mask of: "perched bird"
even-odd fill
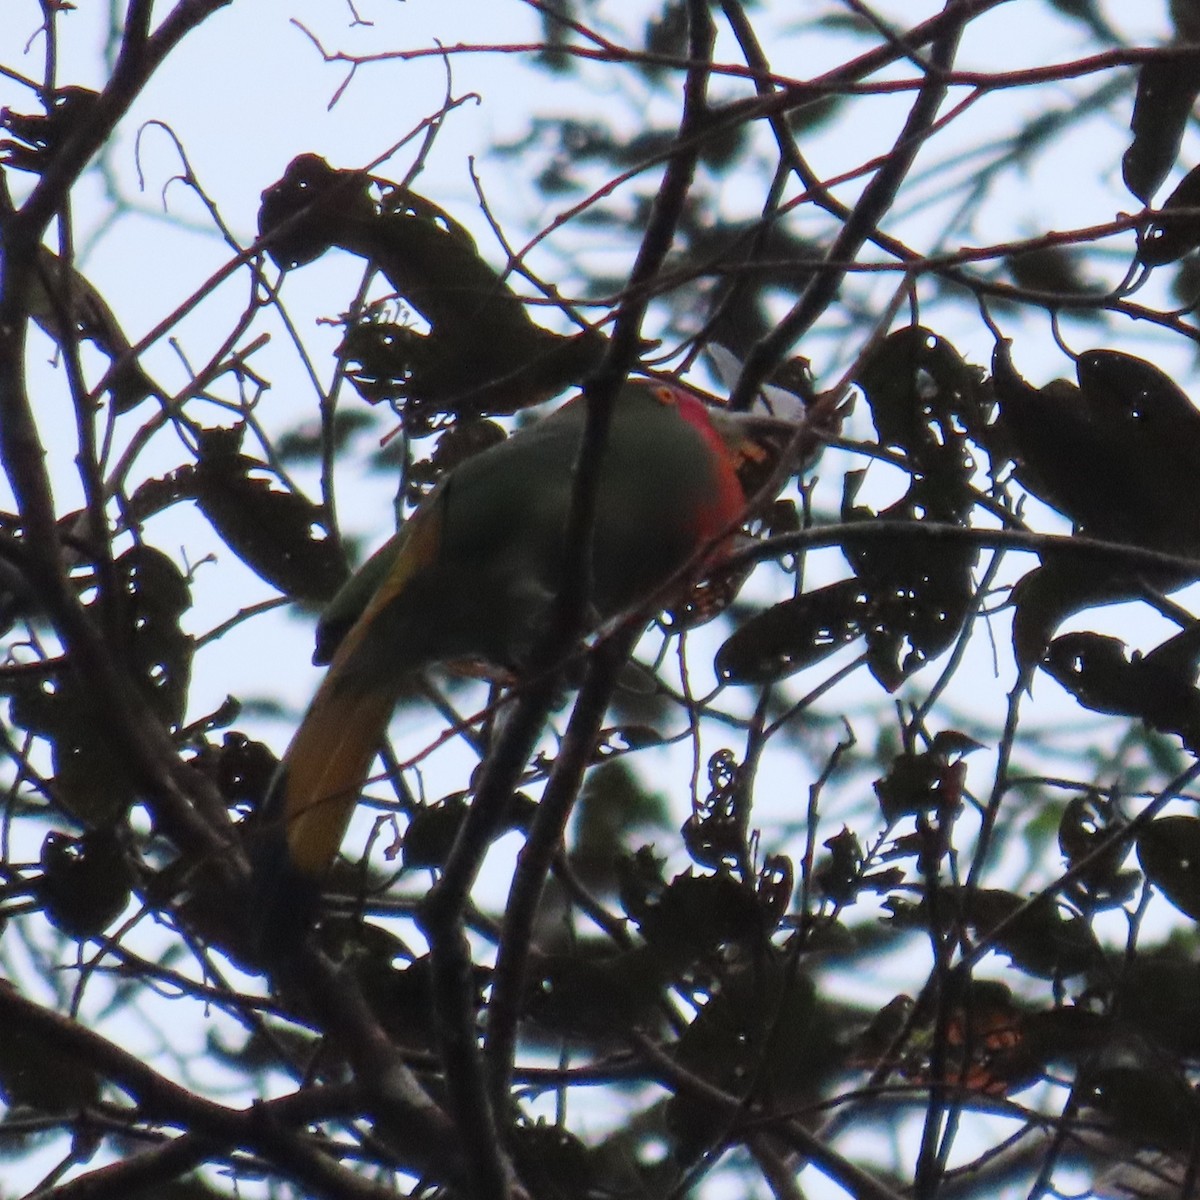
[[[587,410],[581,394],[552,414],[455,467],[395,536],[373,555],[333,599],[319,626],[315,662],[329,662],[329,669],[285,754],[264,806],[255,868],[262,910],[304,927],[311,919],[320,880],[335,857],[399,694],[416,671],[434,664],[470,661],[519,677],[544,631],[564,573],[566,525]],[[588,624],[593,629],[644,604],[700,553],[699,569],[710,568],[728,553],[733,528],[747,501],[736,470],[743,455],[754,453],[766,425],[778,436],[779,421],[713,409],[685,388],[648,380],[628,381],[617,397],[601,464],[592,542]]]

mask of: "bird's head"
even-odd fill
[[[705,417],[722,442],[725,452],[731,459],[745,495],[749,498],[756,495],[779,465],[781,458],[800,436],[800,447],[796,461],[802,464],[809,456],[808,440],[802,437],[809,426],[802,402],[797,401],[795,414],[779,415],[758,409],[742,412],[734,412],[714,404],[705,406]]]

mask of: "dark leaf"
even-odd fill
[[[388,944],[394,940],[380,926],[355,922],[358,927],[344,944],[350,951],[349,960],[364,997],[381,1025],[395,1044],[415,1052],[425,1051],[436,1040],[432,974],[428,956],[418,957],[398,967],[395,960],[404,955],[403,944]],[[487,972],[482,968],[474,968],[469,992],[476,1011],[482,1007],[482,992],[487,980]]]
[[[1081,1006],[1068,1006],[1024,1014],[1023,1031],[1032,1051],[1038,1061],[1048,1066],[1057,1062],[1079,1063],[1091,1057],[1102,1042],[1111,1025],[1108,1015],[1088,1010]]]
[[[1077,558],[1044,554],[1042,566],[1034,568],[1015,584],[1010,594],[1010,602],[1014,608],[1013,639],[1016,663],[1024,673],[1043,661],[1055,631],[1067,617],[1091,607],[1137,598],[1143,594],[1142,586],[1134,579],[1114,573],[1107,565],[1082,562]]]
[[[1162,205],[1158,219],[1148,227],[1138,246],[1137,256],[1139,261],[1148,266],[1160,266],[1177,260],[1200,246],[1200,167],[1191,169]]]
[[[1168,0],[1168,15],[1177,41],[1181,43],[1193,43],[1200,42],[1200,4],[1195,0]]]
[[[848,827],[843,826],[840,832],[824,841],[823,845],[829,852],[828,856],[817,862],[814,871],[814,882],[819,892],[838,907],[846,906],[856,899],[861,881],[861,873],[864,857],[860,841]]]
[[[1181,815],[1167,815],[1150,822],[1137,837],[1137,853],[1139,862],[1149,881],[1158,888],[1169,902],[1192,919],[1200,921],[1200,818]]]
[[[1054,899],[1039,897],[1026,909],[1026,898],[998,889],[962,889],[958,895],[965,920],[974,929],[977,940],[989,940],[996,949],[1008,955],[1020,970],[1040,978],[1064,978],[1079,974],[1098,964],[1102,957],[1100,948],[1085,920],[1077,914],[1064,911]],[[1011,919],[1009,924],[993,934],[1001,922]]]
[[[240,453],[238,430],[207,430],[200,440],[200,458],[193,475],[197,504],[229,547],[259,576],[291,598],[313,602],[328,601],[350,574],[340,549],[328,535],[323,510],[296,491],[274,488],[275,475],[265,463]]]
[[[270,250],[282,267],[304,264],[334,246],[369,259],[383,272],[399,297],[430,325],[427,335],[369,312],[365,320],[349,330],[340,354],[358,366],[349,374],[367,400],[403,402],[406,426],[413,435],[428,432],[440,413],[509,413],[544,400],[585,378],[598,362],[606,344],[604,337],[589,330],[574,336],[558,335],[535,324],[505,278],[481,256],[469,232],[442,209],[417,194],[361,172],[336,170],[314,154],[296,158],[280,181],[264,192],[259,217],[260,232],[271,235]]]
[[[51,759],[55,786],[55,799],[69,816],[83,825],[103,826],[124,818],[137,795],[125,765],[125,756],[97,732],[92,713],[80,720],[71,714],[73,703],[69,701],[57,709],[55,717],[63,723],[52,736]]]
[[[370,219],[375,210],[369,191],[370,178],[361,172],[336,170],[317,154],[302,154],[290,163],[283,177],[262,192],[258,220],[259,236],[268,239],[267,253],[282,271],[311,262],[337,243],[344,222],[351,217]]]
[[[415,505],[430,491],[444,475],[462,462],[486,449],[505,440],[508,434],[497,422],[468,416],[457,421],[440,435],[429,458],[412,463],[406,476],[409,486],[407,499]]]
[[[866,395],[881,446],[902,450],[922,475],[946,475],[949,482],[965,483],[964,474],[972,467],[970,450],[963,433],[979,428],[986,419],[990,403],[982,389],[982,371],[966,363],[950,342],[923,326],[911,325],[890,334],[863,364],[856,381]],[[960,510],[967,498],[963,496],[953,497]]]
[[[706,212],[703,219],[694,221],[686,231],[686,247],[675,263],[677,269],[714,277],[711,299],[706,296],[705,314],[709,340],[728,348],[737,359],[744,359],[757,340],[772,329],[771,301],[781,291],[792,295],[804,287],[821,255],[819,246],[801,236],[782,222],[772,222],[765,226],[757,222],[711,222]]]
[[[1184,554],[1200,544],[1200,491],[1191,485],[1200,470],[1200,413],[1168,376],[1145,360],[1104,348],[1085,352],[1077,360],[1078,389],[1061,380],[1035,390],[1013,371],[1006,344],[998,344],[993,359],[994,383],[1003,423],[1015,450],[1017,480],[1045,502],[1070,518],[1079,530],[1096,537]],[[1154,580],[1157,587],[1177,587],[1189,577],[1173,573]]]
[[[1147,204],[1166,178],[1178,156],[1185,128],[1200,90],[1200,61],[1194,55],[1148,60],[1140,68],[1131,124],[1133,139],[1122,160],[1123,179],[1130,191]]]
[[[218,786],[223,796],[231,804],[248,803],[255,807],[264,799],[268,788],[278,766],[278,761],[274,753],[264,743],[250,739],[240,732],[230,732],[225,735],[216,761],[216,777]]]
[[[949,647],[957,637],[971,608],[972,573],[979,551],[969,544],[918,538],[856,546],[849,540],[842,550],[855,569],[861,589],[868,598],[865,631],[869,669],[882,686],[891,692],[913,673]],[[879,513],[883,519],[920,521],[922,517],[962,524],[971,505],[956,503],[952,488],[944,492],[935,479],[917,474],[904,498]],[[868,507],[853,504],[862,474],[849,471],[845,477],[842,513],[843,521],[872,520],[876,516]]]
[[[78,86],[68,86],[50,92],[50,104],[46,113],[20,114],[6,108],[0,111],[0,128],[12,132],[13,140],[0,141],[0,161],[14,169],[40,174],[50,166],[60,146],[91,114],[98,96],[98,92]]]
[[[646,1023],[674,972],[658,948],[639,946],[632,950],[593,959],[577,955],[547,956],[530,1003],[530,1014],[541,1024],[558,1032],[607,1036]]]
[[[598,158],[620,167],[632,167],[643,163],[647,160],[669,155],[675,143],[677,132],[669,127],[641,129],[624,136],[614,136],[608,129],[595,143]]]
[[[573,0],[548,0],[538,6],[541,23],[541,44],[537,56],[538,65],[552,71],[564,73],[574,70],[577,59],[565,49],[570,45],[574,35],[572,25],[577,19],[576,7]]]
[[[436,803],[418,806],[409,813],[409,822],[404,834],[401,853],[403,869],[440,869],[444,864],[467,812],[467,802],[461,794],[449,795]],[[517,791],[509,799],[506,810],[498,824],[496,832],[498,836],[510,830],[527,827],[532,802],[526,794]]]
[[[9,715],[13,726],[49,741],[55,784],[54,800],[83,827],[103,827],[121,820],[134,800],[134,790],[121,757],[98,730],[99,714],[73,676],[53,674],[41,679],[15,675],[7,683],[10,698]]]
[[[818,129],[832,120],[839,112],[844,111],[846,97],[834,93],[816,97],[795,107],[789,107],[786,116],[789,127],[797,134],[805,134]]]
[[[751,937],[762,932],[764,926],[758,900],[754,892],[727,874],[694,875],[690,869],[675,877],[667,887],[636,914],[630,913],[643,936],[653,947],[668,973],[681,971],[697,959],[723,944]]]
[[[1066,16],[1082,23],[1099,36],[1110,38],[1114,36],[1105,21],[1097,0],[1049,0],[1050,6]]]
[[[99,937],[122,913],[130,901],[133,877],[116,828],[92,830],[78,838],[54,831],[46,835],[41,848],[40,860],[42,872],[37,881],[37,893],[47,917],[60,931],[76,939]]]
[[[1171,295],[1182,310],[1193,311],[1200,302],[1200,256],[1186,256],[1177,266],[1170,284]]]
[[[687,58],[688,16],[686,6],[677,0],[665,0],[660,9],[658,15],[647,21],[645,29],[644,44],[646,51],[651,54]],[[648,74],[657,75],[666,69],[661,66],[650,63],[642,67]]]
[[[418,808],[411,816],[404,838],[402,860],[405,869],[437,869],[443,866],[456,838],[467,810],[466,801],[461,797],[451,797],[440,803]]]
[[[188,463],[160,476],[149,478],[140,483],[129,497],[128,510],[133,519],[142,522],[182,501],[195,499],[194,464]]]
[[[112,826],[124,815],[135,796],[123,749],[110,741],[100,701],[74,673],[52,671],[41,677],[16,674],[9,681],[12,723],[50,741],[56,801],[85,828]],[[120,594],[112,598],[107,620],[115,635],[109,648],[165,727],[178,728],[186,705],[194,643],[178,623],[190,605],[190,589],[173,561],[153,547],[141,542],[120,556],[114,564]],[[98,598],[88,606],[100,625]]]
[[[1081,1083],[1081,1091],[1107,1119],[1116,1133],[1136,1145],[1147,1145],[1178,1154],[1188,1154],[1194,1145],[1200,1114],[1196,1096],[1183,1075],[1164,1062],[1160,1054],[1146,1053],[1137,1043],[1118,1043],[1104,1048],[1099,1064],[1089,1069]]]
[[[1112,483],[1124,474],[1123,447],[1116,446],[1095,428],[1085,399],[1077,387],[1064,381],[1055,381],[1040,390],[1029,385],[1013,369],[1008,343],[998,343],[993,354],[993,382],[1004,426],[1011,439],[1016,454],[1018,481],[1049,505],[1081,524],[1105,524],[1104,517],[1118,504],[1118,491]]]
[[[1111,800],[1098,792],[1090,791],[1077,794],[1068,804],[1059,823],[1058,844],[1069,869],[1083,871],[1072,887],[1072,896],[1090,909],[1110,908],[1125,902],[1137,885],[1136,872],[1121,872],[1121,866],[1130,849],[1129,840],[1117,840],[1101,853],[1101,847],[1117,837],[1127,824]],[[1097,852],[1097,857],[1083,867],[1084,861]]]
[[[731,751],[724,749],[713,754],[708,763],[709,793],[693,807],[693,811],[681,829],[684,842],[690,856],[699,865],[716,869],[727,867],[735,868],[747,858],[746,796],[740,785],[740,773],[737,762]]]
[[[947,729],[938,731],[931,740],[930,750],[934,753],[948,759],[961,757],[979,750],[986,748],[984,744],[964,733],[958,730]]]
[[[912,479],[905,496],[878,515],[888,519],[926,520],[965,524],[975,503],[971,483],[974,464],[967,432],[983,428],[989,407],[977,369],[966,365],[950,343],[922,326],[910,326],[891,334],[863,364],[858,381],[868,400],[881,445],[903,452]],[[970,545],[915,538],[890,544],[855,545],[851,540],[842,548],[867,599],[869,618],[865,628],[869,668],[883,686],[893,691],[904,679],[953,644],[969,612],[972,592],[971,574],[979,552]],[[847,473],[841,513],[844,521],[873,520],[877,514],[854,502],[862,473]]]
[[[563,1126],[539,1121],[517,1123],[510,1132],[513,1158],[521,1179],[526,1181],[533,1195],[549,1197],[564,1197],[596,1194],[596,1181],[598,1177],[597,1152],[593,1151]]]
[[[794,890],[795,875],[794,866],[790,858],[780,853],[767,856],[759,873],[756,890],[760,908],[765,920],[765,926],[768,931],[778,926],[786,912]]]
[[[656,857],[651,846],[641,846],[631,855],[622,856],[616,864],[619,883],[619,900],[622,908],[635,922],[648,913],[651,906],[666,888],[666,881],[664,873],[665,859]]]
[[[1200,965],[1187,953],[1172,951],[1153,953],[1144,950],[1125,964],[1116,985],[1114,1001],[1123,1025],[1131,1026],[1138,1034],[1172,1053],[1194,1058],[1200,1055]],[[1173,830],[1169,826],[1162,837],[1153,834],[1147,845],[1147,858],[1154,860],[1160,847],[1170,842]],[[1189,885],[1185,890],[1193,901],[1199,897],[1195,885]],[[1171,874],[1171,848],[1167,845],[1167,875]]]
[[[874,787],[885,821],[890,825],[904,816],[928,812],[955,812],[961,804],[963,773],[959,760],[950,762],[950,752],[932,749],[920,752],[903,752],[894,758],[885,777],[875,783]]]
[[[164,724],[173,729],[181,725],[186,709],[194,646],[192,638],[181,629],[180,620],[191,606],[190,587],[180,570],[168,556],[151,546],[141,543],[122,554],[115,565],[124,593],[128,664],[145,696]]]
[[[818,1097],[822,1080],[843,1055],[809,977],[765,954],[739,961],[726,971],[719,992],[713,994],[679,1039],[676,1054],[680,1066],[733,1095],[742,1096],[750,1089],[786,1109],[800,1108]],[[730,1113],[711,1109],[701,1100],[681,1092],[669,1099],[667,1122],[679,1145],[677,1153],[687,1160],[716,1136],[735,1137]]]
[[[1179,386],[1154,364],[1131,355],[1108,349],[1095,349],[1080,353],[1076,363],[1079,384],[1090,407],[1110,426],[1139,430],[1165,453],[1175,452],[1189,456],[1188,465],[1195,466],[1200,460],[1200,413]],[[1183,435],[1184,443],[1181,447],[1171,442],[1172,434]]]
[[[1200,747],[1200,693],[1195,686],[1195,662],[1172,655],[1179,638],[1184,636],[1188,645],[1193,647],[1198,635],[1189,629],[1148,655],[1128,657],[1125,644],[1118,639],[1086,631],[1070,633],[1053,640],[1043,664],[1045,670],[1086,707],[1096,711],[1138,718],[1157,731],[1179,734],[1190,748]]]
[[[790,599],[757,613],[738,628],[719,649],[714,663],[722,681],[738,684],[758,684],[772,682],[809,667],[862,635],[869,620],[869,600],[857,580],[845,580]]]

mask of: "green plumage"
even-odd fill
[[[329,661],[343,636],[387,583],[423,522],[435,523],[437,553],[404,576],[404,584],[374,616],[378,631],[351,671],[373,679],[452,659],[471,658],[518,670],[543,630],[547,608],[560,588],[566,523],[576,462],[584,428],[585,406],[580,399],[457,467],[401,531],[379,549],[333,599],[319,624],[317,661]],[[616,405],[602,467],[592,551],[592,608],[598,621],[621,613],[660,586],[695,552],[698,534],[736,517],[736,508],[713,521],[705,519],[729,491],[701,431],[681,419],[678,409],[659,400],[653,387],[629,384]]]
[[[318,629],[317,661],[331,660],[329,670],[286,753],[263,814],[267,905],[307,919],[311,908],[280,899],[296,881],[317,881],[335,855],[400,689],[416,670],[442,661],[469,660],[520,673],[546,627],[548,613],[562,583],[566,528],[586,416],[581,396],[536,424],[457,466],[397,535],[376,552],[333,600]],[[601,465],[592,547],[589,617],[593,626],[637,607],[656,593],[699,551],[721,554],[745,501],[736,473],[736,450],[749,437],[753,419],[709,411],[696,396],[676,387],[643,381],[627,384],[618,396]]]

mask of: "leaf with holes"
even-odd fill
[[[758,613],[742,624],[719,649],[715,662],[717,672],[724,681],[739,684],[761,684],[775,681],[815,664],[862,635],[868,616],[868,604],[858,580],[845,580],[789,599]]]
[[[1194,920],[1200,921],[1200,818],[1181,815],[1167,815],[1150,822],[1137,837],[1137,857],[1147,878],[1173,906]]]
[[[207,430],[200,439],[200,458],[193,475],[197,504],[228,546],[255,574],[291,598],[311,602],[325,602],[337,591],[349,574],[342,552],[328,534],[323,510],[297,491],[277,488],[278,476],[264,463],[240,452],[240,430]]]
[[[1200,167],[1191,169],[1163,203],[1157,220],[1148,227],[1138,245],[1137,258],[1143,264],[1153,267],[1176,261],[1200,246]]]

